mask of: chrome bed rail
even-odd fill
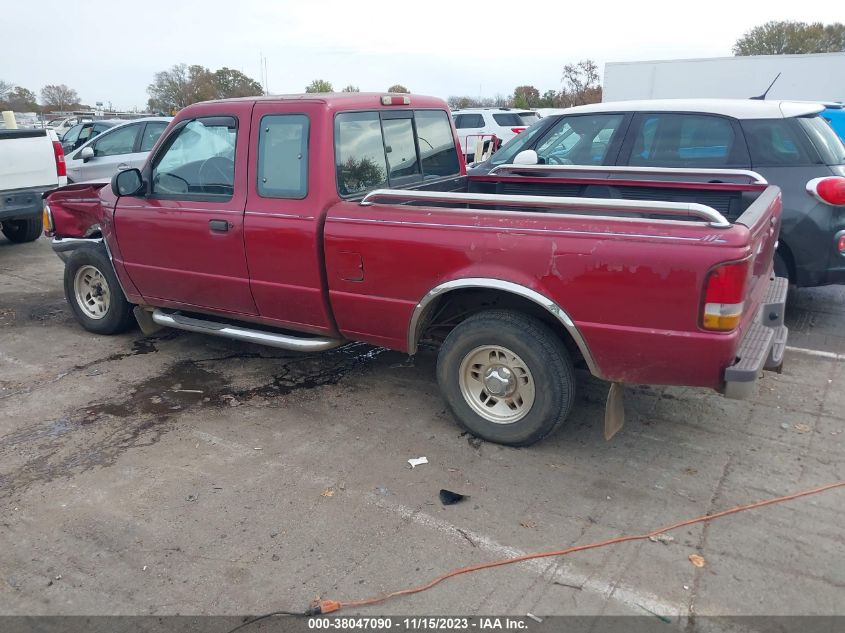
[[[766,179],[758,173],[750,170],[738,169],[696,168],[667,168],[616,166],[562,165],[529,165],[503,164],[492,169],[487,175],[500,175],[517,172],[535,174],[558,174],[562,176],[589,173],[640,176],[653,175],[657,176],[702,177],[745,179],[744,184],[767,185]]]
[[[610,199],[604,198],[590,198],[470,193],[458,193],[419,191],[395,189],[377,189],[367,194],[358,204],[365,206],[389,202],[398,203],[419,202],[428,203],[477,204],[481,205],[565,209],[574,211],[573,216],[594,217],[602,212],[667,215],[675,218],[704,220],[712,228],[728,228],[732,225],[720,212],[706,205],[693,203]],[[586,211],[593,213],[577,213]]]

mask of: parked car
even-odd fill
[[[70,153],[101,133],[123,122],[121,119],[114,119],[108,120],[104,119],[93,121],[83,121],[73,126],[65,132],[61,139],[62,147],[66,155]]]
[[[69,116],[71,117],[61,117],[52,119],[46,122],[46,126],[50,129],[54,130],[60,140],[62,140],[65,133],[66,133],[73,127],[80,123],[89,122],[94,120],[88,117]]]
[[[5,129],[0,132],[0,227],[6,238],[15,243],[31,242],[37,239],[42,231],[43,193],[67,184],[64,157],[60,144],[53,130],[37,129]]]
[[[95,179],[107,178],[124,169],[141,167],[150,151],[173,117],[148,117],[118,124],[106,130],[67,155],[66,159],[69,183]]]
[[[542,439],[564,421],[574,400],[576,362],[607,381],[702,386],[739,398],[750,394],[761,369],[781,366],[787,331],[782,322],[787,282],[772,278],[772,261],[780,218],[780,192],[751,171],[703,170],[696,175],[724,182],[653,183],[662,170],[628,171],[609,188],[610,171],[599,169],[592,175],[552,172],[539,179],[505,171],[467,179],[446,102],[431,97],[361,93],[244,98],[195,104],[181,110],[142,168],[116,173],[109,185],[80,182],[49,194],[45,214],[54,249],[65,262],[65,295],[78,322],[92,333],[109,334],[128,328],[135,318],[147,334],[164,326],[301,351],[325,351],[353,339],[414,355],[421,344],[439,346],[437,377],[443,396],[459,422],[480,438],[520,446]],[[501,184],[534,196],[482,193]],[[738,200],[721,213],[710,206],[723,195]],[[639,194],[620,200],[619,187]]]
[[[845,175],[845,146],[822,116],[823,106],[815,103],[778,101],[696,99],[611,102],[571,108],[564,114],[544,118],[481,165],[472,166],[471,174],[486,174],[500,165],[516,162],[561,165],[752,169],[782,189],[784,209],[779,245],[775,260],[775,271],[798,286],[815,286],[845,282],[845,184],[837,177]],[[727,199],[710,203],[721,212],[729,212]]]
[[[820,114],[831,126],[840,138],[845,142],[845,104],[839,103],[825,103],[825,110]]]
[[[467,162],[472,162],[475,156],[477,141],[490,142],[495,135],[495,145],[500,145],[512,138],[539,119],[535,112],[528,110],[518,110],[506,108],[468,108],[451,111],[458,133],[459,141]]]

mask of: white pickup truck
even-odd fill
[[[55,132],[48,129],[0,129],[0,228],[7,239],[16,243],[35,241],[40,235],[42,230],[41,214],[43,208],[42,195],[46,192],[68,183],[63,150]]]

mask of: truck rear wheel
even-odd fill
[[[491,442],[515,446],[530,445],[544,438],[562,424],[571,409],[575,387],[575,376],[572,362],[564,345],[548,326],[537,319],[517,312],[505,310],[490,310],[472,316],[453,329],[442,346],[437,360],[437,379],[447,404],[461,425],[475,435]]]
[[[111,263],[106,253],[101,248],[81,248],[71,254],[65,265],[64,280],[65,296],[78,322],[87,330],[95,333],[108,335],[122,332],[130,328],[134,321],[132,306],[124,296]]]
[[[35,241],[41,235],[42,229],[42,221],[40,216],[36,217],[4,221],[2,224],[2,232],[5,237],[12,242],[17,243],[22,243]]]

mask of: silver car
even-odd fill
[[[69,153],[66,158],[68,181],[73,182],[110,178],[119,171],[131,168],[140,168],[154,145],[172,119],[168,117],[148,117],[125,122],[108,129]]]

